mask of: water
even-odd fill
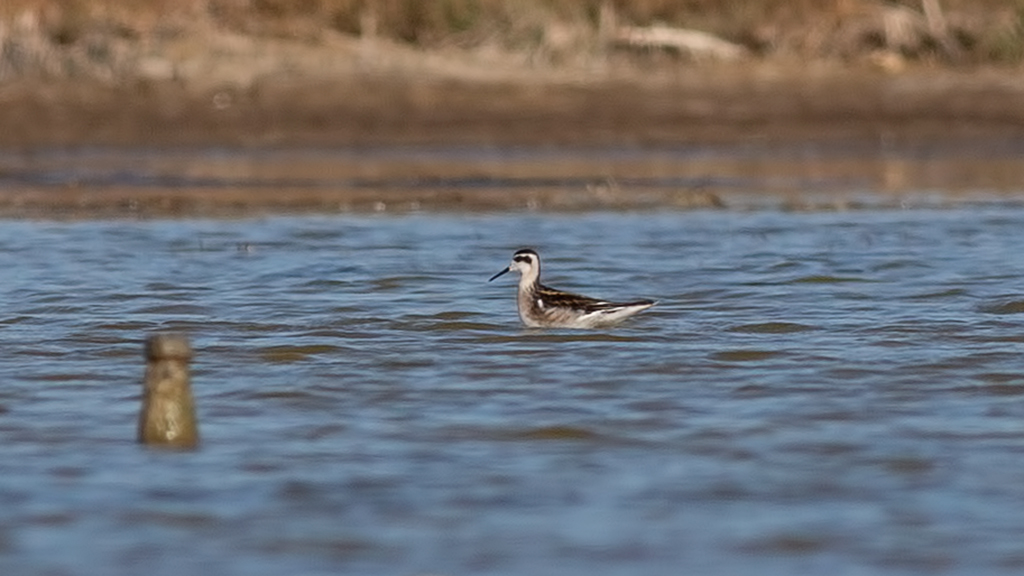
[[[0,221],[0,297],[0,572],[7,574],[753,574],[1018,574],[1024,566],[1024,375],[1021,371],[1024,309],[1024,209],[1013,205],[969,205],[956,210],[891,210],[838,213],[730,212],[327,216],[171,221]],[[196,351],[192,374],[204,445],[196,453],[163,453],[135,445],[144,336],[161,328],[187,332]],[[517,322],[512,277],[486,282],[523,245],[545,256],[545,280],[552,286],[610,298],[657,297],[661,305],[612,331],[523,330]]]

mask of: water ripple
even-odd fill
[[[417,573],[569,574],[622,573],[801,573],[822,565],[839,572],[971,570],[1012,575],[1020,565],[1024,463],[1024,377],[1020,368],[1019,280],[1024,274],[1024,209],[970,209],[809,213],[762,212],[429,214],[255,218],[227,221],[0,222],[0,256],[10,272],[1,286],[0,355],[0,563],[18,573],[144,574],[170,565],[177,572],[248,574]],[[520,327],[511,287],[485,283],[521,244],[541,250],[551,284],[587,293],[660,298],[658,311],[608,331],[539,330]],[[193,339],[192,377],[204,445],[198,452],[170,454],[142,449],[133,442],[145,362],[141,341],[153,330],[183,330]]]
[[[979,307],[980,311],[988,314],[1007,315],[1024,313],[1024,299],[1008,299],[984,304]]]
[[[782,334],[818,330],[819,328],[814,326],[790,322],[763,322],[761,323],[746,324],[727,328],[730,332],[753,333],[758,334],[762,333],[767,334]]]

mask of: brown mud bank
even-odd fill
[[[338,146],[395,144],[591,145],[772,142],[856,140],[914,144],[936,140],[1013,137],[1024,132],[1024,77],[1010,69],[967,70],[925,69],[893,75],[870,69],[805,69],[797,66],[722,66],[683,67],[671,73],[633,74],[603,78],[593,75],[475,81],[471,79],[353,74],[325,79],[266,79],[238,88],[226,83],[200,89],[171,82],[136,81],[116,85],[63,81],[26,81],[0,86],[0,147],[12,150],[59,146]]]
[[[356,73],[313,82],[276,78],[237,88],[225,84],[201,90],[172,82],[139,81],[116,85],[46,81],[13,83],[0,90],[0,217],[223,216],[288,212],[550,209],[559,210],[746,207],[767,205],[808,209],[907,204],[908,197],[939,190],[942,204],[970,199],[975,191],[1017,196],[1024,178],[1019,160],[1024,131],[1024,80],[1007,70],[916,70],[895,75],[872,69],[813,69],[775,66],[692,66],[666,74],[487,80]],[[486,150],[486,154],[436,154],[430,150]],[[539,151],[522,159],[522,149]]]
[[[803,208],[904,204],[921,196],[956,203],[975,194],[1019,195],[1024,114],[1024,10],[998,0],[805,1],[535,0],[452,2],[333,0],[240,2],[233,0],[138,0],[12,0],[0,4],[0,215],[20,217],[177,216],[336,211],[559,209],[563,210],[775,206]]]

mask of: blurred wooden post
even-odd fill
[[[194,405],[190,387],[189,364],[192,354],[188,340],[184,335],[170,334],[154,334],[148,338],[145,346],[146,366],[142,407],[138,427],[138,442],[148,445],[178,449],[194,448],[200,443]]]

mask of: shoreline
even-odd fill
[[[867,69],[848,69],[808,72],[790,68],[724,65],[691,67],[647,77],[637,74],[557,80],[491,81],[409,76],[391,77],[365,73],[322,79],[268,79],[243,89],[226,86],[198,89],[171,82],[137,81],[129,85],[43,81],[11,83],[0,89],[0,149],[17,151],[46,147],[111,146],[180,146],[271,147],[465,144],[520,145],[608,145],[735,144],[761,142],[888,140],[908,144],[936,139],[1011,137],[1024,129],[1024,79],[1007,69],[958,71],[922,69],[895,75]]]
[[[0,179],[0,218],[94,218],[229,217],[270,214],[419,211],[733,209],[833,210],[905,206],[909,191],[940,190],[941,199],[922,204],[944,206],[973,202],[971,189],[1016,202],[1024,172],[1015,162],[1024,139],[1024,80],[1010,68],[957,69],[917,67],[896,73],[864,67],[768,63],[663,65],[648,71],[522,75],[520,69],[486,78],[431,73],[352,71],[319,77],[268,76],[245,85],[144,80],[116,84],[25,79],[0,88]],[[502,150],[600,150],[609,148],[643,151],[688,148],[736,153],[736,162],[665,159],[633,165],[584,158],[571,168],[503,157]],[[159,164],[161,155],[181,156],[157,175],[206,174],[188,185],[95,182],[74,176],[78,157],[97,150],[128,156],[101,170],[135,172],[134,155]],[[493,151],[487,158],[439,162],[428,158],[348,158],[340,166],[277,159],[262,167],[261,150],[315,155],[334,150],[403,149],[435,147]],[[503,187],[444,185],[460,178],[503,178],[515,184]],[[617,184],[649,176],[677,183],[631,188]],[[975,164],[956,163],[959,155],[986,150]],[[530,181],[562,178],[572,185],[530,185]],[[254,181],[234,182],[232,174],[257,172]],[[416,186],[394,186],[389,180],[395,173]]]

